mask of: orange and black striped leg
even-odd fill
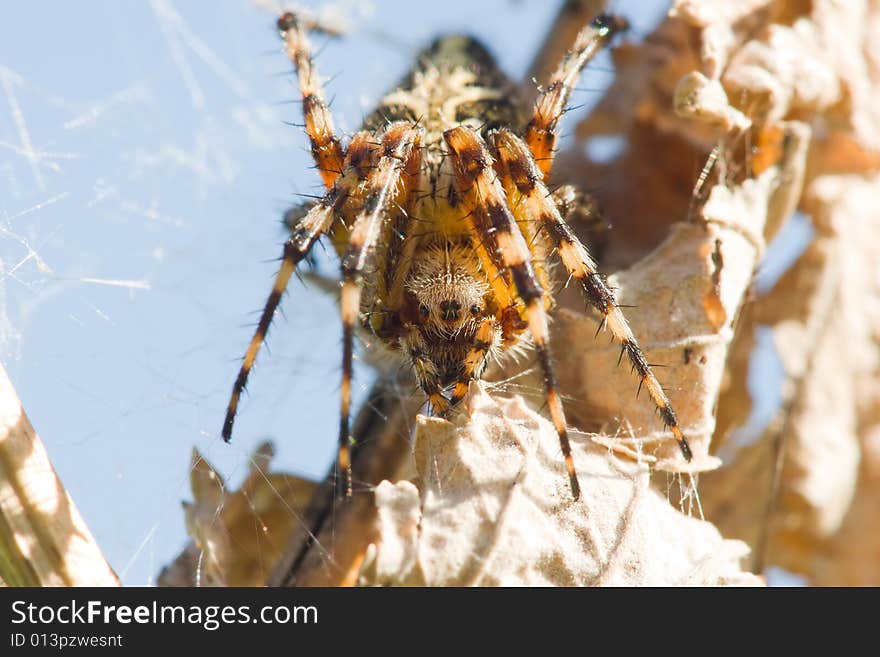
[[[405,203],[395,210],[387,225],[386,239],[383,245],[383,257],[378,259],[376,277],[378,296],[385,300],[385,309],[391,312],[384,315],[386,319],[394,318],[401,310],[404,303],[404,295],[405,283],[409,275],[414,256],[424,232],[424,224],[414,219],[419,204],[423,198],[421,162],[421,157],[411,157],[404,171],[407,191]]]
[[[558,123],[566,108],[570,92],[584,66],[608,43],[615,34],[626,29],[627,25],[623,18],[609,14],[601,14],[580,31],[572,48],[551,76],[548,83],[543,89],[536,103],[532,117],[526,126],[525,139],[538,165],[545,183],[549,176],[555,152]]]
[[[467,393],[470,381],[481,376],[485,367],[488,356],[494,345],[496,337],[496,327],[497,321],[495,317],[491,316],[483,319],[475,335],[473,345],[465,359],[463,374],[455,386],[449,402],[452,407],[460,403]]]
[[[277,308],[297,265],[310,251],[317,240],[332,228],[340,209],[350,195],[358,181],[363,161],[370,154],[369,133],[361,132],[352,139],[346,159],[346,174],[337,180],[331,189],[298,221],[284,247],[281,264],[270,293],[234,384],[221,434],[226,442],[230,440],[239,401],[260,348],[264,341]]]
[[[427,399],[430,404],[432,413],[436,415],[443,416],[450,408],[449,400],[444,395],[438,379],[436,367],[429,359],[425,358],[421,348],[411,342],[412,338],[419,340],[418,332],[415,331],[408,341],[408,353],[414,369],[415,376]]]
[[[280,269],[277,274],[271,291],[263,310],[254,335],[247,350],[238,375],[234,384],[222,431],[223,439],[228,442],[231,438],[233,426],[239,400],[258,352],[264,341],[274,315],[290,279],[298,264],[308,253],[318,238],[329,230],[333,222],[335,213],[347,195],[336,186],[319,203],[314,206],[295,228],[291,237],[285,242]]]
[[[483,263],[486,272],[508,271],[513,281],[517,299],[523,303],[526,322],[533,339],[544,375],[545,390],[548,409],[559,438],[574,498],[579,498],[580,488],[572,457],[563,408],[557,392],[549,345],[547,316],[544,304],[544,293],[537,279],[527,244],[508,206],[503,189],[492,168],[493,160],[483,140],[478,133],[467,127],[458,127],[444,132],[444,138],[450,150],[453,165],[455,186],[462,198],[468,213],[465,219],[473,241],[485,245],[480,258],[487,256]]]
[[[442,417],[446,415],[452,407],[450,400],[445,397],[439,384],[435,382],[432,382],[423,384],[423,389],[431,406],[431,410],[434,415]]]
[[[556,250],[569,275],[581,284],[590,303],[602,313],[605,325],[610,329],[615,340],[621,344],[640,380],[640,388],[644,386],[679,445],[684,458],[690,462],[692,456],[689,444],[680,429],[676,415],[669,400],[651,369],[611,291],[597,271],[596,266],[587,250],[562,218],[557,207],[541,179],[540,173],[525,143],[509,131],[498,131],[493,137],[501,172],[500,176],[515,212],[524,214],[523,219],[541,227],[552,248]]]
[[[399,198],[398,186],[402,179],[402,171],[408,164],[411,157],[418,157],[418,144],[421,138],[422,129],[410,123],[395,123],[388,127],[377,150],[378,157],[364,184],[364,200],[350,231],[347,250],[342,258],[341,269],[343,282],[340,301],[343,326],[343,347],[338,464],[339,483],[338,492],[350,496],[352,491],[350,450],[352,439],[349,428],[350,416],[354,328],[359,322],[362,279],[365,265],[378,239],[382,223],[391,202]]]
[[[305,128],[311,144],[311,151],[317,168],[327,189],[331,188],[343,169],[344,153],[340,141],[335,135],[331,113],[324,99],[322,85],[312,61],[311,51],[306,32],[295,14],[287,11],[278,18],[277,25],[285,44],[285,49],[296,70],[301,94]]]
[[[418,383],[430,404],[430,410],[433,415],[442,416],[450,409],[450,402],[443,394],[443,390],[440,384],[436,365],[426,356],[423,347],[425,343],[418,329],[411,327],[409,334],[405,336],[401,342],[401,346],[406,350],[413,367],[413,372]]]

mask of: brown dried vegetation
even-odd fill
[[[318,490],[279,556],[270,584],[754,584],[767,565],[782,566],[817,584],[880,584],[880,376],[880,269],[876,264],[880,240],[880,78],[880,6],[879,2],[677,0],[666,20],[641,42],[615,48],[616,80],[596,109],[577,126],[575,143],[559,158],[557,183],[574,183],[592,192],[612,230],[603,231],[602,263],[651,362],[665,365],[658,373],[678,413],[696,458],[686,465],[645,399],[635,400],[636,381],[604,337],[576,291],[562,293],[552,332],[569,422],[580,434],[574,454],[586,490],[577,504],[569,497],[555,439],[544,418],[510,392],[525,392],[528,403],[541,398],[521,363],[495,373],[496,386],[472,386],[468,413],[451,421],[419,417],[414,430],[414,465],[407,441],[414,410],[389,384],[381,384],[358,422],[367,443],[355,457],[355,478],[373,490],[335,507],[327,480]],[[741,431],[754,407],[747,384],[757,328],[768,327],[784,369],[783,402],[768,425],[743,444]],[[808,248],[770,290],[755,291],[754,277],[768,246],[798,209],[809,218],[815,235]],[[597,137],[619,137],[626,146],[611,162],[592,161],[588,145]],[[203,563],[220,564],[231,558],[202,530],[193,532]],[[188,517],[199,518],[199,503],[213,514],[218,500],[198,495]],[[704,520],[686,516],[681,507],[698,516],[690,478],[698,485]],[[232,563],[209,580],[231,583]]]

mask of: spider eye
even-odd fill
[[[469,309],[472,315],[476,315],[480,313],[481,309],[480,305],[474,304]]]
[[[425,304],[420,304],[419,309],[420,314],[424,317],[428,317],[430,313],[430,311],[429,307]]]

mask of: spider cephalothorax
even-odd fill
[[[328,192],[298,220],[284,249],[282,264],[233,389],[222,433],[229,440],[240,395],[282,295],[296,267],[322,235],[329,235],[341,259],[343,348],[338,470],[347,483],[339,489],[351,492],[349,419],[354,331],[360,326],[409,359],[419,384],[436,412],[445,413],[465,396],[470,381],[481,377],[489,360],[530,338],[543,373],[547,408],[559,437],[573,494],[580,495],[563,410],[556,388],[548,337],[547,311],[552,305],[548,258],[557,258],[568,277],[578,282],[622,349],[688,461],[692,455],[671,406],[587,250],[566,223],[546,184],[552,163],[557,130],[572,85],[588,59],[624,25],[620,19],[602,15],[583,30],[542,91],[530,114],[517,104],[514,89],[482,46],[466,36],[443,37],[421,54],[412,73],[386,97],[344,149],[336,134],[311,59],[306,35],[293,13],[284,13],[277,24],[298,73],[306,127],[315,161]]]

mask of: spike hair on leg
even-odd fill
[[[375,248],[383,219],[390,203],[397,192],[402,170],[406,167],[412,153],[418,154],[417,146],[421,135],[421,128],[401,121],[388,127],[377,150],[376,162],[364,183],[364,199],[363,204],[350,230],[347,250],[341,260],[342,286],[340,305],[343,328],[343,347],[338,464],[339,475],[342,479],[337,490],[347,496],[352,494],[350,443],[354,441],[349,431],[354,330],[359,322],[363,276],[367,260]]]
[[[363,167],[373,148],[369,143],[370,135],[364,131],[353,138],[347,153],[344,166],[345,174],[336,180],[330,189],[306,214],[293,229],[291,237],[285,242],[280,267],[250,343],[245,354],[228,403],[221,435],[226,442],[230,441],[241,394],[244,390],[258,353],[265,340],[277,309],[297,266],[309,253],[320,237],[329,232],[338,224],[340,210],[349,198],[357,189],[358,182],[363,176]]]
[[[332,116],[324,98],[323,87],[313,63],[310,44],[306,33],[296,15],[291,12],[286,12],[279,17],[277,24],[281,36],[285,43],[285,51],[295,68],[302,100],[302,108],[306,132],[310,140],[311,150],[317,168],[325,185],[329,189],[342,171],[344,155],[340,141],[335,134]]]
[[[602,50],[615,35],[626,30],[629,26],[623,18],[612,14],[602,14],[580,31],[571,50],[562,60],[542,90],[533,110],[533,114],[526,127],[524,138],[546,182],[549,177],[553,162],[558,134],[558,123],[566,109],[572,89],[582,70],[596,54]]]
[[[602,326],[607,327],[628,357],[639,377],[639,389],[644,386],[663,419],[664,424],[673,434],[685,459],[690,462],[692,456],[690,447],[678,424],[678,420],[669,400],[647,362],[612,292],[599,274],[590,254],[561,216],[546,187],[541,181],[540,172],[525,143],[510,131],[500,130],[493,136],[501,171],[500,175],[512,205],[524,214],[523,220],[541,227],[543,235],[558,256],[570,277],[581,285],[587,299],[603,316]]]
[[[456,187],[463,199],[468,213],[466,217],[473,238],[485,244],[487,256],[483,269],[509,272],[514,284],[516,295],[522,304],[526,322],[536,350],[544,377],[545,397],[548,409],[559,439],[568,474],[573,497],[577,499],[580,494],[580,486],[573,461],[564,412],[556,388],[555,376],[550,351],[547,319],[544,304],[544,293],[536,277],[528,246],[507,204],[503,189],[492,168],[493,160],[483,139],[470,128],[458,127],[444,132],[444,138],[451,151]]]

